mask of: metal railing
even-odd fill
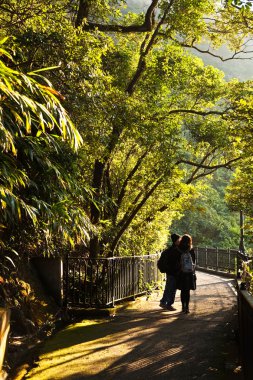
[[[112,305],[117,301],[132,297],[146,292],[148,288],[162,279],[162,276],[157,268],[157,261],[160,255],[157,254],[143,256],[119,257],[92,259],[81,256],[68,256],[64,263],[64,302],[66,305],[86,307],[94,306],[99,307],[103,307]],[[209,269],[218,272],[237,273],[236,266],[237,250],[233,249],[203,248],[199,247],[195,247],[196,259],[197,268]]]
[[[157,268],[158,253],[153,255],[125,257],[117,257],[93,259],[76,256],[71,256],[67,257],[64,266],[64,302],[66,306],[99,307],[113,306],[115,302],[128,298],[132,298],[146,292],[151,285],[156,283],[162,278]]]
[[[132,297],[146,292],[148,288],[154,284],[159,282],[163,277],[157,269],[157,261],[160,255],[157,254],[143,256],[119,257],[92,259],[81,256],[68,256],[64,263],[64,300],[66,305],[86,307],[94,306],[99,307],[103,307],[112,305],[117,301]],[[237,250],[225,249],[195,247],[197,268],[203,268],[221,272],[236,273],[236,260]]]
[[[234,249],[226,249],[212,248],[204,247],[206,248],[199,247],[195,247],[196,261],[197,268],[201,268],[208,269],[218,272],[225,272],[233,274],[237,274],[237,256],[238,250]]]

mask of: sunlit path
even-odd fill
[[[198,286],[196,291],[191,293],[191,313],[187,315],[181,313],[180,295],[178,290],[175,304],[176,312],[165,311],[159,307],[160,293],[155,291],[149,299],[142,298],[133,303],[113,318],[76,324],[61,332],[47,342],[41,355],[36,367],[25,377],[33,380],[66,379],[133,379],[137,380],[146,379],[167,379],[171,380],[192,379],[240,379],[240,373],[236,373],[236,345],[232,330],[236,307],[236,295],[231,280],[208,274],[198,272]]]

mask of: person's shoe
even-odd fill
[[[161,302],[160,302],[159,306],[164,309],[168,308],[167,307],[167,305]]]
[[[172,305],[168,305],[166,308],[167,310],[172,311],[176,311],[176,307],[175,309]]]
[[[190,312],[188,308],[185,309],[185,314],[189,314]]]

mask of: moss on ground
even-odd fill
[[[104,335],[105,324],[109,323],[110,319],[85,320],[69,326],[55,334],[54,336],[47,340],[42,348],[34,368],[26,375],[25,379],[37,380],[60,379],[64,372],[64,378],[73,375],[73,362],[75,372],[79,372],[78,366],[83,367],[83,362],[76,359],[82,359],[84,352],[87,352],[87,342],[93,341]]]

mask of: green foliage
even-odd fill
[[[192,200],[186,204],[182,214],[179,218],[179,220],[173,222],[171,229],[179,234],[190,233],[193,237],[194,246],[201,246],[225,248],[237,248],[239,245],[240,236],[239,223],[239,213],[230,211],[224,200],[224,195],[226,187],[231,177],[232,173],[222,170],[224,171],[217,171],[212,179],[205,179],[198,186],[197,192]]]
[[[77,187],[71,169],[74,169],[76,150],[82,144],[82,139],[59,100],[61,96],[41,74],[41,70],[34,71],[26,75],[19,71],[11,69],[3,61],[8,59],[12,63],[12,56],[1,48],[0,74],[1,110],[0,121],[1,145],[1,162],[0,166],[1,182],[0,187],[1,233],[3,241],[3,250],[9,250],[5,239],[10,233],[23,225],[23,228],[38,229],[48,243],[43,247],[46,251],[49,246],[48,241],[52,239],[51,232],[57,232],[57,239],[63,243],[65,241],[74,244],[73,237],[86,240],[90,224],[86,215],[78,204],[81,199],[77,193],[74,202],[69,193]],[[7,259],[10,255],[5,255]]]
[[[237,168],[231,181],[230,185],[227,190],[226,197],[228,203],[231,210],[237,211],[238,213],[243,209],[245,220],[244,229],[246,250],[252,249],[253,239],[252,241],[253,219],[252,196],[253,196],[252,179],[253,167],[252,163],[252,159],[250,156],[248,159],[243,161]]]
[[[172,222],[200,192],[196,182],[242,154],[242,145],[246,147],[245,131],[250,135],[251,105],[251,84],[226,83],[222,73],[191,55],[185,48],[206,41],[213,47],[226,43],[235,50],[250,32],[243,21],[249,14],[237,7],[206,0],[196,1],[181,0],[171,4],[164,0],[158,1],[155,14],[150,19],[141,12],[127,12],[126,2],[104,0],[84,2],[82,9],[79,2],[57,1],[52,2],[36,0],[31,8],[26,1],[13,1],[8,9],[1,3],[0,8],[3,12],[1,34],[15,36],[8,44],[15,54],[15,62],[9,62],[8,69],[15,71],[37,72],[41,67],[54,67],[53,70],[43,72],[49,82],[40,77],[36,77],[41,87],[46,84],[55,100],[59,96],[81,136],[83,143],[78,152],[74,152],[66,141],[78,143],[73,125],[67,122],[59,127],[55,120],[63,120],[59,113],[57,104],[51,121],[50,116],[37,117],[38,105],[30,102],[22,119],[22,135],[11,144],[12,134],[5,136],[5,144],[19,152],[19,166],[13,151],[10,160],[5,160],[9,175],[3,178],[12,192],[12,197],[23,200],[39,225],[32,231],[26,228],[27,244],[33,232],[40,251],[45,247],[55,251],[66,238],[73,245],[86,241],[91,221],[98,230],[91,244],[91,254],[119,254],[144,253],[161,249],[167,240],[168,229]],[[221,231],[235,230],[230,226],[225,226],[215,210],[206,210],[209,219],[213,220],[212,228],[206,230],[210,242],[218,224]],[[226,212],[220,202],[222,191],[206,190],[209,196]],[[224,243],[229,241],[228,231],[218,238]],[[132,26],[131,32],[120,33],[126,27]],[[60,92],[55,94],[50,83]],[[35,101],[30,91],[26,96]],[[17,18],[19,7],[24,11]],[[145,27],[150,20],[148,34]]]

